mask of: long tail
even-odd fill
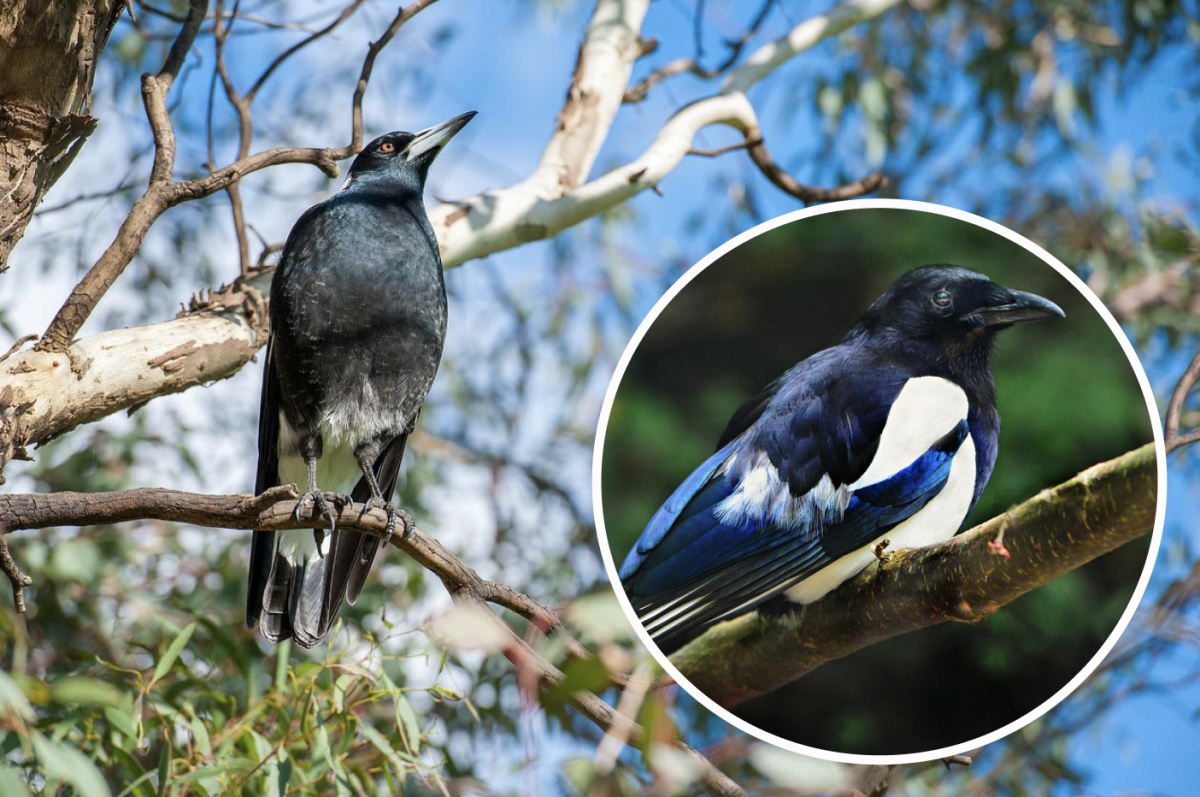
[[[325,641],[330,626],[323,616],[323,599],[327,580],[328,557],[317,555],[304,558],[301,562],[294,564],[276,550],[271,571],[262,595],[262,610],[258,626],[266,639],[276,643],[290,637],[303,647],[311,648]]]
[[[379,538],[339,528],[329,532],[314,529],[311,553],[307,545],[292,555],[291,560],[279,551],[279,535],[310,532],[254,532],[252,545],[250,589],[247,618],[250,627],[257,624],[263,636],[274,643],[291,638],[302,647],[311,648],[325,641],[342,602],[355,603],[368,575],[379,546]],[[389,442],[376,461],[374,470],[385,500],[391,500],[408,435],[402,435]],[[361,479],[351,494],[353,501],[362,503],[371,496],[365,479]]]
[[[343,599],[352,605],[356,602],[370,570],[380,542],[379,538],[354,531],[339,529],[332,538],[328,559],[331,563],[325,603],[328,613],[325,619],[328,624],[336,614]],[[404,454],[408,434],[402,434],[391,440],[384,448],[374,463],[373,469],[384,500],[390,501],[394,491],[400,464]],[[355,502],[365,502],[372,495],[364,477],[356,485],[350,495]]]

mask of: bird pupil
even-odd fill
[[[934,296],[934,303],[940,307],[946,307],[950,305],[951,301],[951,297],[948,291],[944,290],[939,290]]]

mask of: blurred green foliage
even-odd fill
[[[918,210],[861,208],[813,216],[776,227],[726,253],[686,285],[658,315],[635,351],[616,394],[604,444],[601,494],[607,532],[617,563],[622,560],[656,509],[691,471],[711,453],[728,418],[740,404],[797,361],[839,341],[866,307],[903,272],[930,263],[953,263],[980,271],[999,283],[1045,296],[1062,306],[1067,318],[1014,327],[1000,334],[993,359],[1002,425],[997,467],[967,526],[980,522],[1098,462],[1121,454],[1152,440],[1148,403],[1125,351],[1100,314],[1062,275],[1014,242],[970,223]],[[923,751],[965,742],[1017,719],[1059,690],[1099,649],[1125,608],[1145,564],[1148,540],[1142,540],[1048,585],[1000,611],[978,629],[947,624],[886,642],[827,666],[789,687],[745,706],[739,713],[764,729],[805,744],[845,752],[878,754]]]

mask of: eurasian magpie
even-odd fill
[[[270,288],[270,327],[260,408],[256,493],[285,482],[308,485],[295,510],[298,519],[310,508],[328,517],[332,529],[253,533],[246,620],[272,642],[290,638],[308,649],[323,641],[343,600],[355,603],[379,545],[379,538],[337,528],[332,506],[355,501],[388,511],[388,535],[395,530],[396,512],[391,500],[406,442],[439,366],[446,329],[447,302],[439,247],[422,201],[428,169],[444,146],[476,115],[472,111],[415,134],[393,131],[374,140],[355,158],[343,189],[302,214],[289,235]]]
[[[981,495],[994,467],[1000,424],[989,360],[996,333],[1016,323],[1064,315],[1055,304],[1039,296],[1002,287],[980,274],[955,265],[930,265],[905,273],[876,301],[839,344],[801,361],[736,411],[720,439],[716,451],[682,483],[655,514],[619,570],[623,586],[641,621],[663,651],[670,653],[717,623],[757,609],[782,608],[816,601],[871,564],[874,545],[887,538],[892,549],[930,545],[952,537]]]

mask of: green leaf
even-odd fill
[[[151,683],[156,682],[166,675],[174,664],[181,652],[190,640],[195,630],[195,623],[193,622],[180,631],[157,664]]]
[[[139,736],[137,729],[137,719],[134,713],[134,699],[132,694],[126,693],[120,697],[118,705],[104,708],[103,713],[112,728],[135,742]]]
[[[0,714],[13,714],[25,721],[34,721],[35,715],[32,706],[24,692],[8,674],[0,669]]]
[[[159,797],[163,797],[166,793],[170,780],[170,753],[171,749],[169,744],[164,744],[160,756],[157,769],[159,787],[157,792]]]
[[[121,703],[122,692],[111,683],[81,676],[70,676],[54,682],[50,687],[50,697],[56,703],[115,707]]]
[[[336,679],[333,689],[333,708],[334,712],[339,714],[344,712],[346,695],[352,687],[356,679],[355,676],[348,673],[344,673]]]
[[[193,715],[191,722],[192,735],[195,745],[204,756],[211,758],[213,754],[210,737],[202,720],[197,716]]]
[[[604,691],[609,685],[609,673],[604,664],[597,658],[589,659],[573,659],[566,664],[564,668],[565,678],[558,688],[562,696],[567,697],[581,691],[599,693]]]
[[[363,724],[360,728],[367,740],[383,754],[399,771],[403,772],[406,766],[401,757],[386,738],[374,728],[369,725]]]
[[[32,797],[27,787],[23,777],[18,770],[5,763],[0,762],[0,793],[12,797]]]
[[[71,785],[80,797],[111,797],[111,793],[100,772],[92,761],[85,755],[67,743],[54,742],[39,734],[32,734],[31,739],[35,757],[48,781],[55,781]]]
[[[420,753],[421,738],[418,718],[412,706],[401,691],[397,691],[394,699],[397,724],[407,751],[415,756]]]

